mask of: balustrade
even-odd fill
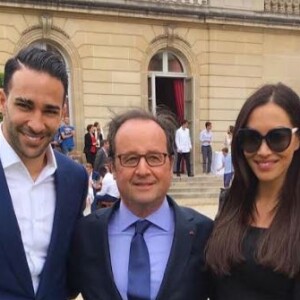
[[[271,13],[284,14],[292,14],[299,15],[300,7],[300,0],[265,0],[264,3],[265,12]]]
[[[164,4],[164,3],[168,4],[173,3],[171,4],[176,4],[180,5],[184,4],[194,6],[200,6],[207,5],[209,4],[209,0],[148,0],[145,2],[152,2]]]

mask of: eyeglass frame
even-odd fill
[[[171,155],[167,153],[159,152],[151,152],[144,154],[128,153],[124,153],[116,155],[116,156],[119,160],[120,163],[122,167],[129,168],[134,168],[138,166],[140,162],[141,158],[144,158],[148,166],[153,167],[158,167],[163,165],[166,163],[166,159],[167,155],[169,158]],[[162,155],[163,159],[161,163],[158,165],[150,165],[147,159],[147,155],[151,155],[156,154]],[[134,165],[128,166],[130,165],[124,165],[122,161],[122,157],[127,156],[130,155],[137,156],[138,158],[137,163]]]
[[[264,140],[271,151],[276,152],[282,152],[286,150],[290,145],[292,138],[292,134],[296,133],[299,129],[298,127],[291,128],[287,127],[277,127],[279,128],[274,128],[269,130],[265,135],[263,135],[258,131],[256,129],[248,128],[242,128],[238,130],[237,137],[238,141],[240,139],[239,134],[241,132],[251,131],[257,133],[259,137],[259,143],[257,147],[258,148],[253,151],[248,151],[245,149],[244,148],[242,144],[241,143],[241,147],[245,152],[252,153],[257,152],[261,146],[263,141]],[[287,128],[290,132],[289,141],[286,147],[280,150],[281,151],[274,149],[274,147],[268,138],[268,135],[273,131],[277,130],[281,130],[282,129],[287,130]]]

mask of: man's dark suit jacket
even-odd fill
[[[189,208],[180,207],[169,197],[167,198],[174,211],[175,219],[175,229],[173,243],[170,255],[161,285],[156,300],[200,300],[207,299],[208,289],[208,282],[207,273],[204,269],[204,248],[211,231],[213,223],[210,219]],[[101,209],[79,221],[74,235],[74,239],[71,250],[70,262],[68,271],[69,277],[69,283],[74,292],[74,296],[79,292],[81,292],[85,300],[120,300],[122,299],[114,282],[110,258],[108,235],[108,223],[110,218],[113,213],[119,206],[119,201],[113,207],[106,209]]]
[[[82,216],[82,211],[87,192],[88,176],[84,168],[69,158],[55,151],[58,166],[54,176],[55,180],[56,194],[56,205],[52,233],[47,256],[43,270],[40,276],[40,281],[36,296],[34,292],[30,272],[27,262],[25,253],[17,220],[14,211],[2,164],[0,161],[0,270],[0,300],[67,300],[66,277],[66,260],[70,245],[71,238],[75,225],[77,219]],[[22,197],[22,187],[20,187],[20,197]]]
[[[108,155],[107,154],[103,148],[102,146],[97,152],[95,159],[94,166],[94,170],[98,172],[102,175],[101,172],[101,167],[104,167],[105,162],[106,163]]]

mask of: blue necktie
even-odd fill
[[[150,261],[148,249],[143,236],[144,233],[151,224],[148,220],[140,220],[135,223],[135,233],[132,239],[131,243],[129,259],[128,276],[128,289],[127,293],[128,297],[128,300],[150,300]]]

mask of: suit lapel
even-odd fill
[[[95,234],[95,241],[94,248],[97,253],[101,253],[101,257],[99,257],[99,261],[100,265],[99,268],[99,272],[106,274],[107,281],[108,282],[104,283],[114,287],[114,289],[112,292],[114,295],[113,299],[122,299],[114,281],[114,276],[112,270],[109,248],[108,233],[108,226],[109,220],[114,211],[119,208],[120,200],[112,207],[107,209],[101,209],[97,211],[97,219],[98,217],[97,223],[98,225],[96,229],[98,234]]]
[[[175,274],[182,274],[190,255],[194,239],[194,229],[193,218],[188,218],[188,216],[184,215],[178,206],[173,200],[168,197],[169,205],[174,208],[175,222],[175,229],[173,243],[171,249],[170,256],[167,264],[162,283],[160,288],[156,299],[166,299],[165,293],[168,291],[168,287],[174,285],[174,278]]]
[[[54,283],[51,279],[60,260],[64,256],[63,249],[64,249],[62,245],[65,245],[65,237],[68,236],[65,232],[72,229],[69,224],[70,220],[74,217],[73,214],[76,213],[76,205],[78,205],[71,196],[73,193],[73,184],[69,180],[73,180],[69,171],[62,160],[56,154],[56,158],[58,167],[54,175],[55,182],[56,196],[55,210],[52,230],[50,242],[44,267],[41,275],[39,287],[37,293],[37,298],[42,298],[49,289],[55,288]],[[78,218],[80,209],[78,207]]]
[[[34,295],[31,277],[29,269],[27,262],[22,240],[20,231],[16,217],[14,211],[11,198],[7,184],[3,168],[0,161],[0,187],[1,191],[0,204],[0,239],[1,247],[3,248],[6,255],[9,263],[14,272],[16,278],[20,285],[21,285],[28,295]]]

